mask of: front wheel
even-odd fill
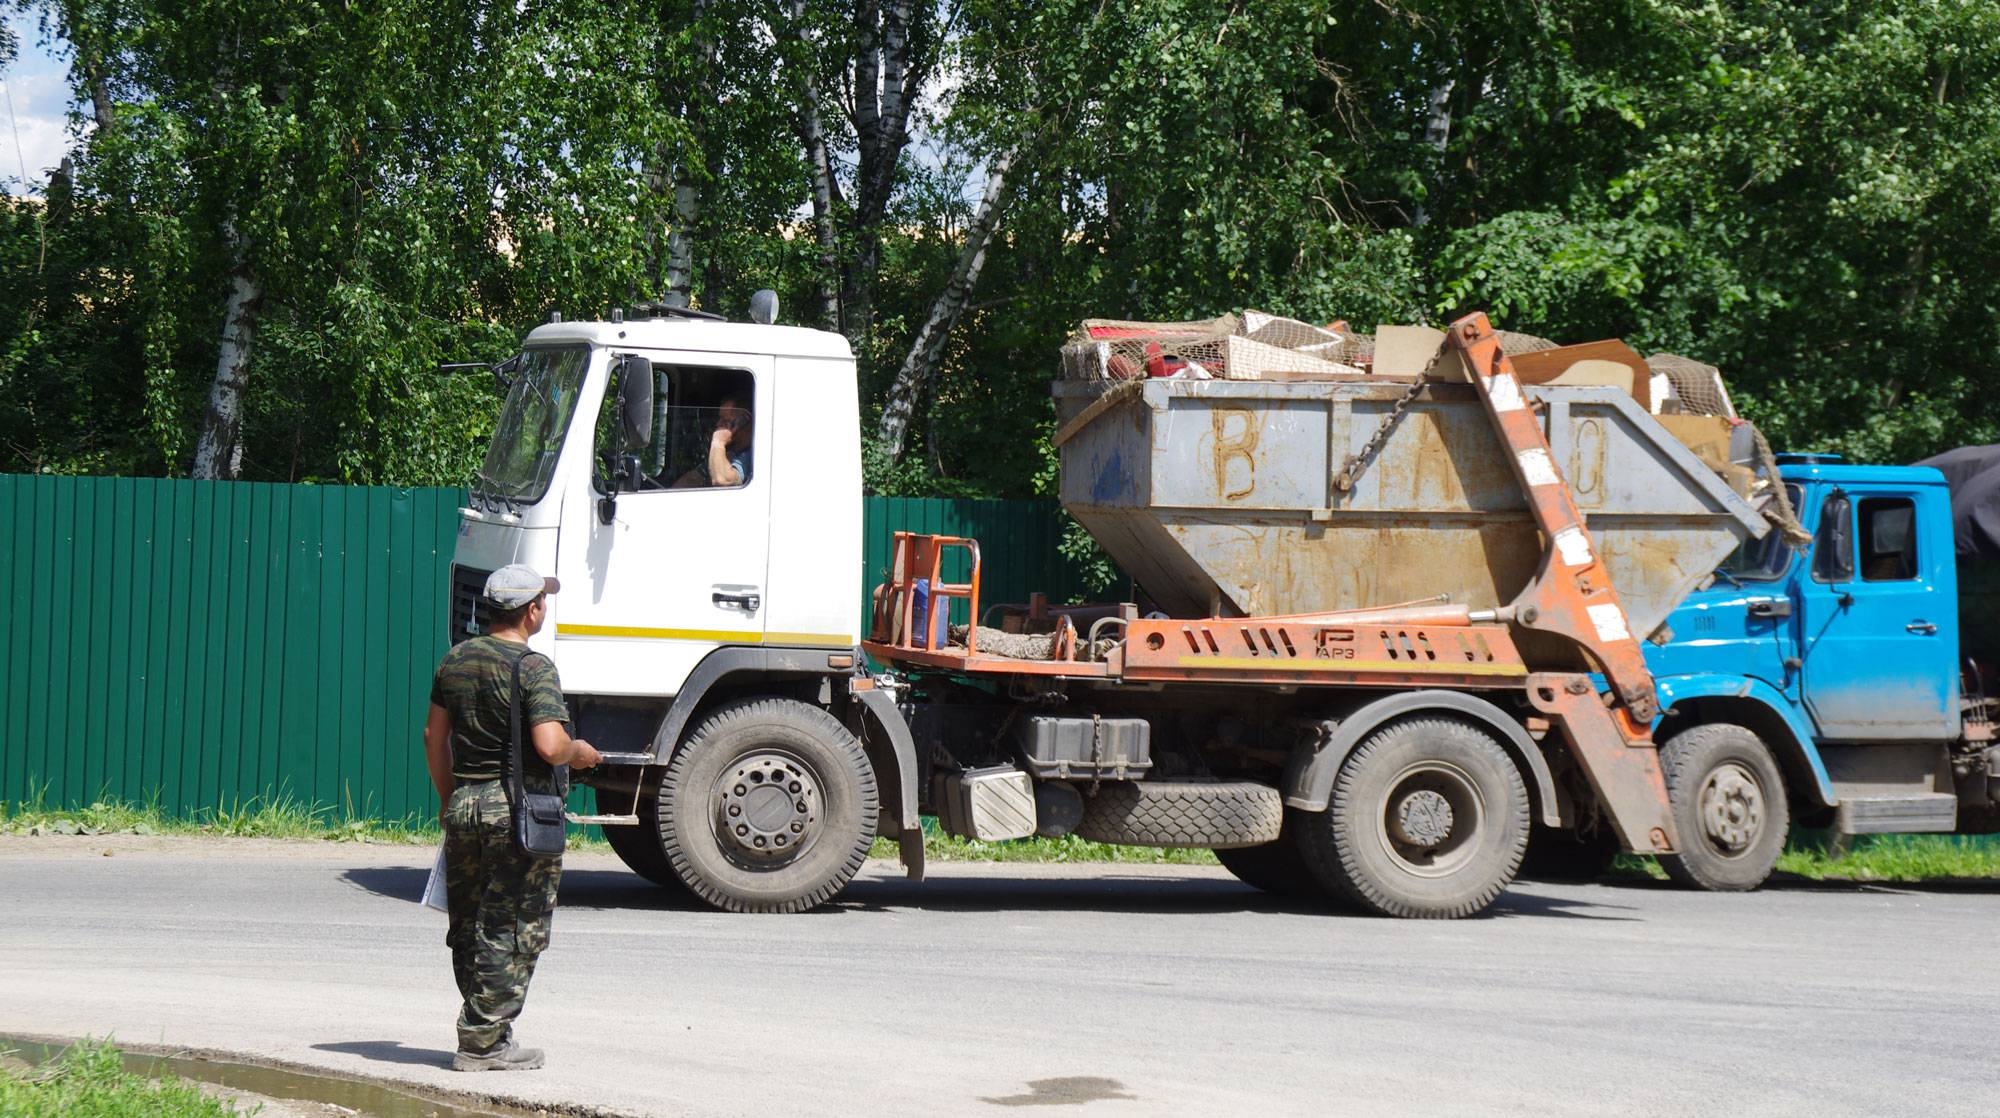
[[[1766,881],[1782,851],[1789,824],[1787,797],[1779,768],[1764,743],[1748,729],[1733,724],[1717,723],[1690,728],[1672,737],[1659,750],[1681,848],[1678,854],[1659,856],[1659,863],[1672,879],[1683,885],[1711,891],[1747,891]]]
[[[1376,730],[1342,762],[1327,810],[1306,816],[1301,848],[1316,878],[1376,913],[1400,917],[1457,918],[1482,912],[1505,888],[1519,866],[1529,835],[1529,800],[1520,772],[1503,746],[1484,730],[1461,720],[1442,717],[1412,717]]]
[[[792,700],[769,698],[730,703],[706,717],[667,767],[660,786],[658,824],[662,847],[675,874],[694,894],[715,907],[736,912],[799,912],[815,906],[837,894],[858,871],[874,838],[878,807],[877,781],[861,745],[847,729],[819,708]]]

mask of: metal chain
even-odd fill
[[[1372,459],[1402,415],[1427,385],[1420,377],[1411,384],[1408,390],[1396,400],[1362,449],[1347,458],[1340,473],[1335,479],[1335,487],[1344,493],[1351,490],[1368,463]]]

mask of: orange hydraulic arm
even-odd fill
[[[1524,399],[1519,378],[1485,314],[1476,312],[1451,324],[1443,353],[1458,353],[1502,441],[1546,545],[1537,574],[1509,608],[1514,621],[1524,627],[1561,635],[1577,643],[1603,671],[1615,700],[1608,709],[1585,674],[1544,672],[1529,678],[1530,701],[1559,726],[1629,851],[1670,852],[1678,847],[1666,786],[1649,728],[1658,711],[1654,683],[1607,570],[1598,555],[1569,488],[1557,470],[1541,422]]]

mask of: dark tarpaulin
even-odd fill
[[[2000,444],[1959,447],[1914,464],[1936,468],[1944,474],[1949,488],[1957,556],[2000,561]]]

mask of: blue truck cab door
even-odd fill
[[[1824,741],[1946,741],[1958,733],[1958,700],[1956,583],[1947,492],[1941,480],[1927,485],[1922,477],[1935,471],[1884,470],[1879,473],[1913,475],[1907,484],[1842,479],[1841,484],[1817,486],[1817,521],[1808,576],[1798,582],[1804,704]]]

